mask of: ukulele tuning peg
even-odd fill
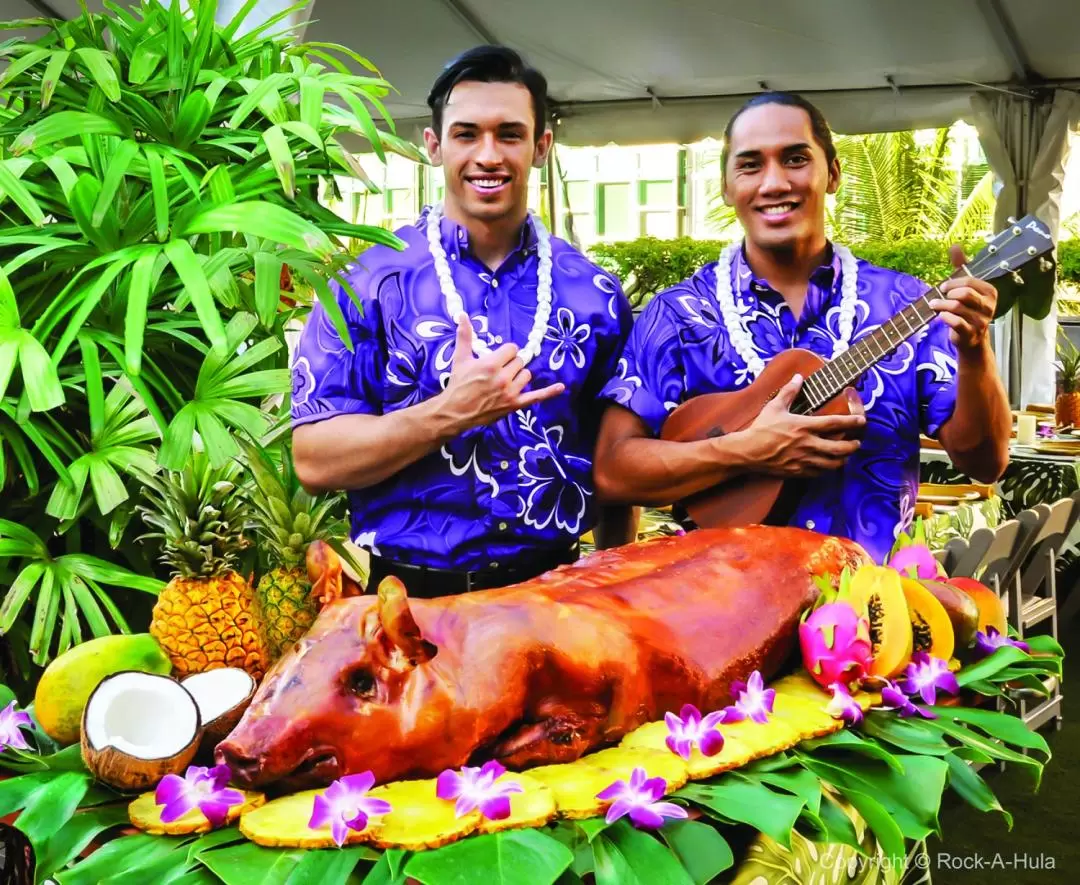
[[[1017,220],[1015,216],[1008,216],[1006,220],[1008,224],[1015,224]]]
[[[1049,271],[1053,266],[1052,262],[1048,258],[1042,257],[1039,261],[1039,267],[1040,271],[1045,272]]]
[[[1011,274],[1013,281],[1016,285],[1024,285],[1024,281],[1021,275],[1016,271],[1012,271]]]

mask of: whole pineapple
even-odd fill
[[[154,606],[150,632],[169,656],[178,677],[226,666],[243,668],[258,681],[268,666],[266,648],[257,620],[253,588],[237,570],[242,550],[249,545],[244,535],[249,513],[238,480],[239,468],[233,461],[215,470],[204,453],[196,452],[182,471],[143,477],[146,503],[138,508],[145,523],[156,530],[144,536],[163,540],[161,559],[173,569],[173,576]]]
[[[282,446],[281,467],[263,447],[238,437],[244,456],[244,461],[254,481],[248,490],[251,502],[250,514],[260,541],[260,554],[266,568],[255,588],[259,617],[272,663],[310,628],[318,612],[318,603],[313,597],[305,563],[307,548],[314,541],[346,536],[347,528],[343,515],[343,498],[340,494],[315,496],[303,489],[297,478],[288,446]]]
[[[1080,351],[1064,333],[1060,333],[1057,347],[1060,391],[1055,400],[1055,423],[1057,427],[1080,427]]]

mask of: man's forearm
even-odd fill
[[[678,442],[642,437],[627,438],[614,443],[599,464],[595,477],[601,500],[611,503],[624,503],[652,506],[666,505],[725,481],[745,471],[750,459],[743,453],[742,434],[734,433],[726,436],[691,442]]]
[[[953,415],[941,428],[939,439],[957,468],[979,482],[990,483],[999,479],[1008,463],[1008,448],[1012,419],[1009,403],[1002,383],[998,376],[992,351],[988,344],[974,351],[962,351],[958,357],[956,404]]]
[[[329,491],[359,489],[374,485],[394,475],[432,452],[461,432],[461,428],[441,412],[441,398],[437,397],[386,415],[343,415],[296,428],[293,433],[293,452],[298,478],[310,491]]]

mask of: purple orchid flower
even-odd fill
[[[522,786],[514,781],[497,782],[506,773],[506,769],[493,759],[480,767],[463,767],[460,774],[452,770],[442,771],[437,780],[436,793],[439,799],[456,800],[455,815],[461,817],[478,808],[483,816],[491,820],[502,820],[510,816],[510,794],[523,792]]]
[[[1003,647],[1012,646],[1020,649],[1026,653],[1030,653],[1030,646],[1025,642],[1001,633],[993,626],[988,626],[986,633],[980,630],[976,634],[975,658],[983,658],[989,656],[998,649]]]
[[[598,799],[613,802],[606,812],[605,821],[610,824],[627,815],[635,826],[642,828],[660,828],[666,819],[687,819],[687,810],[673,803],[660,801],[664,795],[667,785],[663,778],[648,778],[645,768],[637,767],[632,772],[629,781],[619,779],[597,794]]]
[[[914,704],[906,694],[894,682],[887,682],[881,691],[882,703],[882,708],[886,710],[894,710],[902,717],[921,716],[928,719],[936,719],[937,715],[932,712]]]
[[[245,802],[242,792],[226,788],[232,772],[225,764],[210,768],[190,765],[183,777],[173,774],[166,775],[158,785],[155,792],[155,803],[165,806],[160,815],[162,822],[167,823],[178,819],[197,807],[215,829],[225,823],[230,808]]]
[[[829,687],[833,691],[833,696],[825,708],[825,712],[834,718],[842,719],[849,725],[855,725],[862,721],[864,716],[861,706],[855,700],[845,686],[839,683],[835,683]]]
[[[30,716],[24,711],[16,711],[16,701],[12,700],[0,713],[0,752],[9,748],[24,750],[31,749],[20,729],[33,727]]]
[[[1056,437],[1056,431],[1055,427],[1049,424],[1040,424],[1037,429],[1037,435],[1041,438],[1046,439]]]
[[[376,782],[373,773],[368,771],[363,773],[345,776],[333,782],[324,793],[315,795],[312,814],[308,824],[308,828],[315,829],[330,825],[332,838],[338,847],[343,846],[349,829],[359,832],[366,828],[370,817],[387,814],[391,811],[390,802],[365,795]]]
[[[764,689],[763,678],[759,670],[754,670],[746,683],[736,679],[731,686],[731,693],[738,698],[735,704],[725,708],[725,722],[737,722],[747,718],[759,724],[766,724],[775,702],[775,689]]]
[[[724,745],[724,738],[716,726],[725,721],[726,713],[722,711],[712,712],[703,717],[700,711],[694,705],[688,704],[683,706],[679,717],[669,711],[665,715],[665,721],[670,731],[665,743],[672,752],[687,760],[691,758],[691,751],[695,745],[704,756],[710,757],[720,752]]]
[[[913,543],[898,550],[889,560],[887,565],[896,571],[917,579],[931,580],[940,576],[939,564],[930,549],[924,544]]]
[[[940,658],[932,657],[927,652],[916,652],[905,671],[902,687],[909,696],[919,694],[925,704],[935,705],[938,690],[954,696],[961,691],[955,675],[949,670],[947,662]]]

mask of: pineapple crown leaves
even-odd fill
[[[1059,359],[1057,366],[1060,371],[1063,390],[1068,393],[1075,392],[1080,384],[1080,349],[1063,333],[1059,333],[1059,340],[1056,348]]]
[[[152,475],[144,473],[140,476],[145,500],[137,509],[144,523],[154,530],[143,535],[137,540],[154,539],[162,542],[161,561],[182,577],[214,577],[236,569],[241,551],[250,544],[245,535],[247,512],[239,483],[237,466],[231,463],[221,468],[214,468],[205,453],[195,452],[182,471]]]
[[[348,528],[339,510],[345,497],[339,493],[330,495],[313,495],[303,488],[296,474],[288,445],[281,445],[280,466],[262,444],[238,435],[237,442],[242,452],[241,464],[247,469],[251,481],[245,484],[244,493],[251,507],[251,517],[255,530],[266,543],[264,553],[270,567],[295,568],[303,562],[308,545],[315,540],[326,540],[346,532]]]

